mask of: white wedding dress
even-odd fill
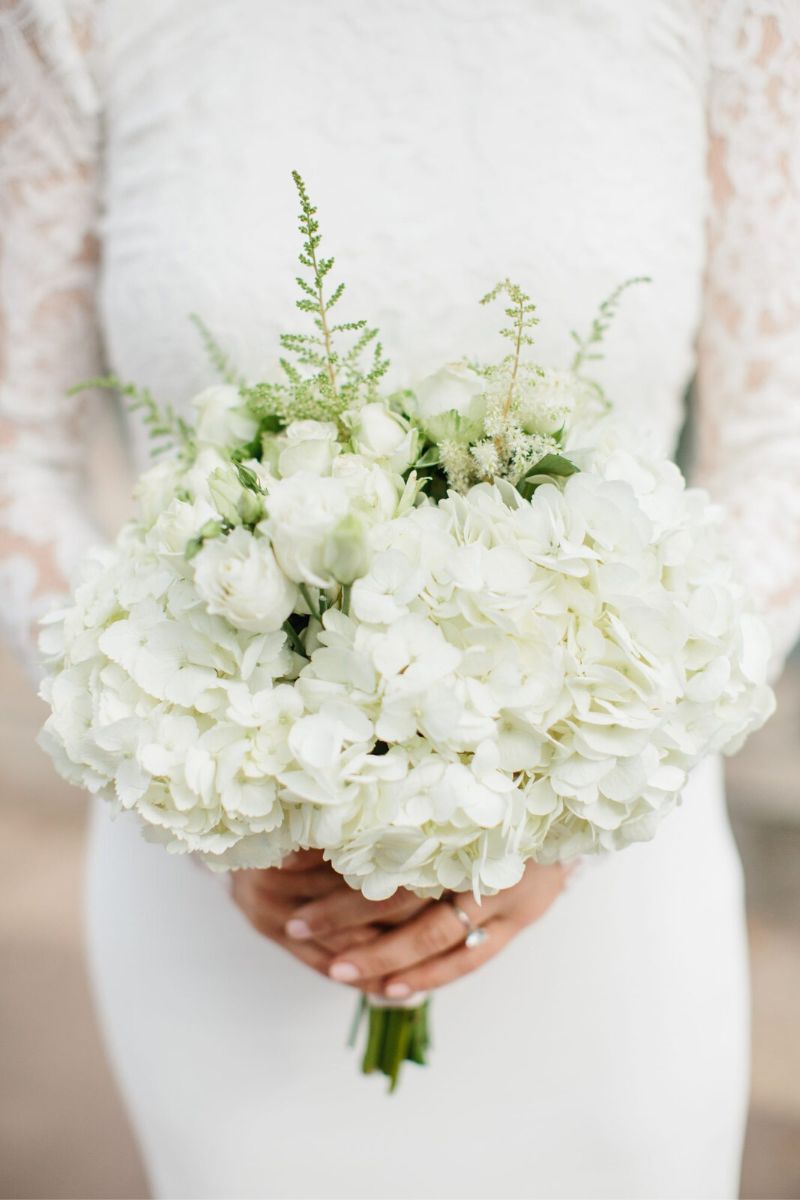
[[[567,328],[586,328],[598,302],[625,277],[647,273],[654,282],[628,294],[598,371],[629,420],[664,448],[675,447],[688,380],[698,371],[697,475],[728,507],[746,577],[769,617],[779,663],[800,625],[800,448],[800,41],[795,0],[102,0],[34,0],[2,6],[3,258],[0,304],[6,323],[2,407],[2,614],[21,646],[93,532],[81,499],[85,465],[78,405],[64,389],[107,365],[179,405],[213,376],[187,314],[198,311],[251,379],[274,374],[279,330],[297,326],[293,283],[298,245],[291,167],[305,174],[354,316],[379,324],[399,383],[464,354],[498,356],[497,316],[476,301],[506,273],[531,290],[541,309],[536,353],[553,366],[568,361]],[[89,859],[89,948],[101,1023],[156,1194],[162,1197],[730,1197],[735,1195],[747,1091],[748,1002],[740,867],[725,816],[720,765],[711,760],[694,774],[682,805],[653,842],[587,865],[548,914],[483,969],[436,995],[432,1066],[407,1069],[399,1094],[389,1100],[344,1044],[355,993],[311,973],[248,926],[218,878],[143,841],[133,820],[96,814]],[[144,442],[132,422],[129,435],[137,464],[144,462]]]

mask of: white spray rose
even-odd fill
[[[230,385],[218,385],[207,388],[191,400],[196,413],[195,437],[198,445],[231,448],[251,440],[257,432],[258,423],[250,414],[237,388]]]
[[[395,514],[399,498],[399,488],[395,478],[388,474],[384,468],[356,454],[343,454],[334,463],[332,474],[335,479],[342,484],[350,499],[350,505],[371,524],[388,520]]]
[[[409,468],[416,456],[418,440],[417,431],[409,427],[403,419],[389,411],[383,403],[374,402],[365,405],[359,410],[353,424],[353,442],[357,451],[366,458],[382,462],[391,470],[401,474]]]
[[[268,517],[258,526],[269,535],[278,561],[285,574],[293,581],[320,587],[332,586],[337,582],[326,557],[326,546],[333,531],[350,512],[351,506],[348,490],[340,480],[328,477],[321,477],[302,470],[285,479],[270,481],[266,505]]]
[[[465,363],[448,364],[415,386],[407,404],[408,410],[433,440],[472,441],[483,434],[483,422],[486,411],[486,380]]]
[[[278,630],[293,610],[297,599],[297,590],[280,569],[268,540],[263,537],[257,537],[242,528],[237,528],[226,537],[212,539],[206,542],[194,561],[195,586],[210,612],[223,616],[235,627],[252,632],[272,632]]]
[[[290,423],[284,432],[285,444],[278,456],[278,469],[281,476],[285,477],[300,471],[306,471],[321,476],[330,474],[332,463],[339,452],[338,433],[335,423],[312,420],[298,420]]]

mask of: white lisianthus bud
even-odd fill
[[[287,576],[294,581],[320,587],[333,586],[337,581],[328,568],[325,557],[326,544],[334,528],[352,509],[347,487],[339,479],[321,477],[306,471],[298,471],[288,478],[269,482],[266,504],[267,517],[258,528],[269,534],[279,564]]]
[[[195,425],[195,436],[198,446],[211,446],[229,449],[248,442],[255,436],[259,423],[250,414],[237,388],[229,385],[218,385],[206,389],[191,400],[197,415]]]
[[[231,525],[253,524],[260,520],[263,515],[263,505],[261,497],[255,492],[243,486],[234,467],[218,468],[209,476],[208,489],[212,502],[221,516]]]
[[[285,432],[285,445],[278,455],[278,469],[281,476],[285,477],[302,470],[321,476],[330,474],[332,462],[339,452],[338,433],[335,423],[310,420],[301,420],[290,423]]]
[[[363,406],[358,412],[353,423],[353,442],[356,450],[366,458],[383,462],[391,470],[401,474],[409,468],[417,455],[418,433],[399,416],[389,411],[383,403],[373,402]]]
[[[415,386],[407,402],[407,409],[432,440],[439,442],[444,439],[463,442],[477,440],[483,433],[483,422],[487,404],[485,379],[467,364],[457,363],[447,365]]]
[[[365,574],[369,566],[369,558],[365,526],[362,520],[351,512],[339,521],[330,534],[324,548],[323,559],[326,570],[339,584],[350,586],[356,579]]]
[[[240,527],[225,537],[207,541],[194,560],[194,578],[197,591],[205,602],[209,612],[223,616],[236,628],[252,632],[274,632],[280,628],[293,610],[297,599],[297,590],[280,569],[268,539],[256,536]]]

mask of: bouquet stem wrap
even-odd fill
[[[430,999],[426,993],[415,993],[403,1003],[377,997],[361,996],[352,1026],[349,1044],[354,1047],[363,1018],[367,1018],[366,1040],[362,1060],[362,1072],[367,1075],[378,1071],[389,1080],[388,1092],[393,1093],[397,1087],[403,1063],[408,1061],[427,1066],[427,1053],[430,1043],[430,1028],[429,1021]]]

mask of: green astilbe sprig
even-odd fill
[[[199,334],[209,359],[223,381],[240,389],[246,386],[247,381],[236,369],[208,327],[199,315],[195,313],[191,313],[189,318],[195,326]]]
[[[335,259],[322,255],[319,223],[302,177],[295,170],[292,174],[300,203],[299,228],[303,238],[299,261],[304,271],[295,278],[300,292],[295,306],[312,319],[313,332],[285,333],[280,338],[283,354],[280,363],[285,379],[275,383],[260,383],[242,390],[254,414],[260,419],[274,417],[284,424],[296,419],[340,420],[344,411],[356,409],[376,397],[379,382],[388,369],[389,363],[384,357],[376,328],[370,327],[365,320],[333,321],[330,316],[344,294],[345,286],[341,281],[331,288],[329,278]],[[366,367],[362,362],[367,354],[369,358]]]
[[[599,305],[588,332],[582,335],[572,329],[571,336],[576,345],[576,350],[570,368],[576,374],[582,374],[585,363],[599,361],[604,357],[600,348],[611,325],[616,317],[621,299],[629,288],[638,284],[652,282],[649,276],[635,276],[624,281],[606,298]],[[602,395],[602,387],[595,381],[589,381]]]
[[[650,281],[643,276],[626,280],[601,303],[586,335],[571,334],[578,348],[567,371],[549,371],[524,356],[525,349],[534,343],[533,331],[538,322],[536,307],[527,293],[508,278],[501,281],[480,300],[484,306],[504,296],[508,322],[499,333],[513,344],[509,353],[492,366],[470,361],[465,364],[485,380],[483,436],[468,443],[458,439],[440,441],[437,448],[438,458],[450,486],[462,492],[478,480],[508,479],[527,498],[545,478],[566,477],[579,469],[563,452],[566,415],[576,408],[599,415],[611,407],[599,382],[584,375],[585,364],[602,358],[600,348],[626,290],[634,284]],[[553,418],[562,415],[560,428],[553,424]]]
[[[522,418],[522,400],[524,393],[545,374],[538,364],[525,359],[524,350],[534,344],[533,330],[539,322],[535,305],[528,294],[517,284],[505,278],[481,299],[481,305],[488,305],[503,296],[507,302],[503,312],[509,322],[500,329],[500,335],[512,343],[510,351],[499,363],[478,369],[486,380],[486,412],[484,420],[485,437],[470,448],[470,477],[474,479],[492,479],[499,476],[516,482],[545,456],[558,450],[558,438],[526,430]],[[462,457],[460,465],[463,480],[465,465]]]
[[[193,460],[195,453],[194,437],[192,427],[183,417],[176,413],[171,404],[159,404],[148,388],[125,382],[112,374],[80,382],[68,391],[67,395],[74,395],[84,391],[101,389],[115,391],[125,400],[130,411],[139,413],[152,441],[151,454],[154,458],[169,450],[177,450],[184,459]]]

